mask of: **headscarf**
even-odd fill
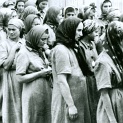
[[[88,18],[92,10],[93,10],[95,14],[95,11],[96,7],[94,3],[89,4],[91,5],[85,7],[84,10],[84,20],[88,19],[90,18]]]
[[[13,25],[19,29],[21,32],[25,27],[23,21],[19,19],[15,18],[11,19],[10,19],[8,23],[8,25]]]
[[[41,25],[36,25],[38,26],[33,27],[29,32],[27,35],[26,40],[26,45],[34,50],[38,51],[39,52],[40,47],[38,45],[42,36],[47,29],[45,26]]]
[[[10,19],[12,12],[12,10],[8,8],[0,8],[0,27],[7,27],[9,19]]]
[[[35,8],[36,5],[34,1],[33,0],[30,0],[26,1],[24,6],[25,8],[29,6],[34,6]]]
[[[121,14],[119,10],[120,9],[117,9],[111,8],[107,16],[107,18],[110,22],[114,19],[112,18],[118,18],[116,17],[120,18]]]
[[[31,14],[27,16],[24,21],[25,27],[25,33],[28,33],[32,27],[32,24],[35,18],[38,18],[38,16],[33,14]]]
[[[74,12],[75,14],[75,8],[73,7],[67,7],[65,10],[65,16],[66,18],[66,14],[70,12]]]
[[[37,0],[36,3],[36,5],[38,5],[42,2],[44,1],[48,2],[48,0]]]
[[[79,18],[74,17],[70,17],[70,18],[65,19],[59,26],[57,29],[56,34],[56,43],[54,44],[59,43],[61,43],[68,47],[73,48],[75,45],[75,37],[76,29],[79,24],[81,21]]]
[[[37,11],[36,7],[32,6],[29,6],[25,8],[23,14],[22,20],[24,21],[27,16],[31,14],[38,14],[38,9]]]
[[[45,17],[44,22],[45,23],[49,25],[59,26],[58,25],[58,23],[56,19],[58,14],[59,14],[61,9],[59,7],[53,6],[49,8],[47,12]]]
[[[123,76],[123,49],[122,51],[120,44],[121,46],[120,42],[123,42],[123,23],[118,21],[114,21],[112,22],[108,25],[107,32],[106,34],[109,47],[113,55],[114,56],[110,56],[114,58],[112,59],[114,62],[117,68],[121,75],[122,78]]]
[[[83,32],[84,35],[87,35],[91,33],[97,29],[98,27],[99,29],[99,24],[94,20],[93,20],[88,19],[84,21],[83,24],[84,27]]]
[[[101,3],[101,7],[100,7],[102,12],[103,12],[102,9],[104,4],[108,2],[110,2],[112,7],[112,3],[110,0],[105,0]],[[102,14],[103,16],[103,13]]]

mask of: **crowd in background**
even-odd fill
[[[111,0],[105,0],[101,3],[101,15],[97,16],[96,12],[97,12],[95,3],[92,3],[80,10],[71,6],[63,8],[60,8],[56,6],[48,7],[48,0],[36,0],[36,2],[28,0],[18,0],[15,2],[9,0],[4,2],[0,10],[0,112],[0,116],[2,120],[2,123],[122,123],[123,121],[123,46],[123,16],[119,9],[113,8]]]

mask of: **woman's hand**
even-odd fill
[[[45,68],[42,70],[41,77],[46,77],[50,75],[52,71],[53,70],[49,67],[47,68]]]
[[[77,119],[78,115],[78,112],[76,107],[74,106],[70,106],[68,110],[70,120],[74,120]]]

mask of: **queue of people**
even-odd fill
[[[123,42],[123,17],[119,9],[113,7],[111,0],[104,0],[101,5],[101,14],[98,18],[96,15],[96,6],[94,2],[83,8],[83,11],[77,11],[77,9],[71,6],[64,8],[53,6],[48,8],[48,0],[38,0],[35,2],[28,0],[17,0],[15,4],[12,0],[7,0],[0,9],[0,112],[0,116],[2,119],[2,123],[122,123],[123,121]]]

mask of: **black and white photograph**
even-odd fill
[[[123,123],[123,0],[0,0],[0,123]]]

